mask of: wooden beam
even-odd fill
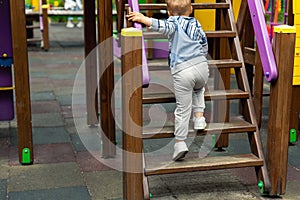
[[[112,2],[111,0],[98,0],[98,39],[100,47],[99,48],[99,66],[100,88],[100,105],[101,117],[100,121],[102,130],[101,133],[103,141],[103,157],[107,158],[115,156],[116,152],[115,130],[114,111],[114,100],[113,96],[114,82],[114,67],[112,31],[113,31]]]
[[[42,34],[43,36],[43,47],[45,51],[48,51],[49,49],[49,32],[48,15],[48,9],[46,6],[45,8],[43,7],[45,4],[45,6],[47,5],[47,1],[46,0],[42,0],[42,16],[43,30]]]
[[[285,194],[286,190],[287,167],[288,157],[289,130],[290,126],[290,121],[292,98],[292,80],[294,63],[295,41],[296,33],[280,33],[275,31],[275,42],[273,47],[277,64],[277,67],[279,76],[276,82],[271,83],[270,92],[269,117],[268,129],[267,152],[267,156],[268,166],[271,184],[271,188],[270,195],[280,195]],[[285,31],[281,29],[277,31]]]
[[[13,58],[14,62],[14,76],[15,84],[16,106],[17,115],[18,135],[19,163],[22,163],[22,152],[24,148],[28,148],[30,151],[30,163],[25,163],[28,164],[33,163],[34,158],[33,155],[32,125],[31,120],[31,113],[30,92],[28,62],[28,55],[26,37],[26,21],[25,12],[24,1],[14,0],[10,0],[11,25],[12,33]]]
[[[85,61],[86,83],[86,95],[87,117],[87,125],[94,125],[99,123],[98,118],[98,94],[97,87],[98,89],[97,74],[97,55],[95,49],[97,45],[96,38],[96,17],[95,12],[90,12],[95,9],[95,1],[84,1],[84,43]]]
[[[142,138],[142,66],[142,31],[138,31],[139,35],[136,37],[136,29],[123,29],[121,43],[122,41],[122,90],[123,136],[123,199],[131,200],[138,199],[143,199],[143,162],[142,149],[143,145]]]
[[[257,122],[257,124],[259,128],[261,127],[262,115],[263,94],[263,88],[264,76],[263,69],[260,57],[259,50],[259,48],[255,53],[255,73],[254,77],[253,96],[253,102],[255,110]]]

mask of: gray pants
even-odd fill
[[[173,74],[174,87],[176,102],[176,108],[174,113],[175,115],[175,130],[174,135],[177,140],[186,140],[188,133],[189,122],[191,115],[192,107],[194,112],[204,112],[205,107],[205,103],[204,96],[205,86],[208,80],[209,73],[208,66],[207,62],[203,62],[192,66]]]

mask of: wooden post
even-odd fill
[[[214,110],[213,117],[214,122],[228,122],[229,120],[229,111],[230,105],[228,100],[219,100],[214,102],[213,107],[214,105],[213,112]],[[215,78],[214,89],[217,90],[226,90],[230,89],[230,69],[219,69],[219,73],[216,73]],[[220,59],[227,58],[232,55],[230,55],[229,50],[228,39],[222,38],[220,38],[216,40],[216,45],[214,49],[216,51],[215,54],[214,59]],[[221,10],[216,10],[216,30],[220,30],[225,29],[227,28],[225,23],[224,20],[224,16]],[[221,134],[215,147],[219,150],[224,150],[221,148],[225,148],[228,147],[229,143],[229,135],[227,134]],[[221,0],[216,0],[217,4],[222,2]]]
[[[46,0],[42,0],[42,10],[41,8],[42,12],[42,16],[43,30],[43,41],[42,39],[43,43],[43,47],[45,51],[48,51],[49,47],[49,33],[48,16],[48,9],[47,2]]]
[[[262,117],[262,113],[263,95],[263,81],[264,83],[263,67],[261,61],[258,46],[257,49],[255,53],[255,74],[254,78],[253,97],[253,101],[256,115],[257,123],[258,127],[261,128]]]
[[[22,152],[24,148],[28,148],[30,151],[30,162],[25,164],[33,163],[34,158],[33,155],[32,125],[31,120],[30,88],[29,81],[28,58],[26,30],[25,3],[24,1],[14,0],[10,0],[11,25],[12,33],[13,58],[14,62],[14,76],[15,84],[16,106],[17,115],[18,135],[19,161],[22,164]]]
[[[86,95],[87,117],[87,125],[93,125],[98,124],[98,98],[97,85],[98,87],[97,78],[97,62],[96,53],[92,52],[97,45],[96,38],[96,17],[95,12],[90,12],[95,10],[95,1],[84,1],[84,42],[85,60],[86,82]]]
[[[113,29],[112,6],[112,0],[98,0],[98,39],[100,47],[99,52],[100,92],[100,102],[101,120],[100,120],[102,132],[101,131],[103,142],[103,152],[102,156],[105,158],[114,157],[116,153],[116,149],[115,144],[116,144],[115,133],[114,106],[114,99],[113,95],[114,83],[114,74],[113,51],[113,42],[112,33]]]
[[[128,200],[132,200],[143,199],[143,185],[142,138],[142,61],[142,31],[134,28],[127,28],[122,30],[121,36],[122,48],[122,92],[123,126],[123,199]]]
[[[275,36],[275,42],[273,46],[273,52],[274,50],[278,71],[278,77],[277,82],[271,83],[270,94],[268,134],[267,149],[267,156],[268,166],[271,184],[271,188],[270,195],[280,195],[285,194],[286,188],[287,165],[288,159],[288,153],[289,133],[292,93],[292,78],[293,74],[294,58],[296,30],[295,27],[289,26],[278,26],[274,28]]]

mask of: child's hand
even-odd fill
[[[127,17],[129,21],[137,22],[145,24],[146,26],[150,26],[150,19],[142,14],[143,13],[135,12],[131,12],[127,15],[125,16]]]

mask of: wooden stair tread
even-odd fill
[[[27,25],[26,28],[29,29],[35,29],[40,28],[40,25]]]
[[[224,68],[231,68],[242,67],[242,63],[243,62],[232,59],[223,59],[219,60],[208,60],[209,69],[210,68],[214,69],[217,68],[219,69]],[[154,61],[150,60],[152,61],[148,61],[148,66],[149,70],[154,71],[170,70],[169,69],[168,61],[164,60],[158,60]]]
[[[193,8],[194,10],[197,9],[229,9],[229,4],[227,3],[192,3]],[[139,9],[142,10],[166,10],[166,5],[165,3],[157,4],[149,3],[145,3],[147,4],[139,4]],[[128,4],[126,4],[126,9],[128,6]]]
[[[214,100],[227,99],[227,100],[231,99],[235,99],[248,98],[249,96],[249,92],[247,92],[237,89],[232,89],[230,90],[224,90],[206,91],[205,94],[205,100]],[[143,98],[143,104],[163,103],[166,103],[175,102],[175,98],[174,93],[170,92],[165,92],[147,93],[147,89],[144,89]]]
[[[236,36],[236,32],[229,30],[217,30],[215,31],[205,31],[207,38],[232,38]],[[143,33],[144,39],[167,39],[166,36],[162,35],[161,33],[150,31],[144,31]]]
[[[209,134],[220,133],[224,134],[248,132],[252,132],[256,131],[256,126],[250,123],[243,120],[239,120],[237,121],[228,122],[216,123],[207,123],[207,127],[203,130],[199,131],[195,131],[191,126],[189,129],[189,137],[199,136]],[[174,126],[168,125],[170,126],[160,127],[144,127],[143,130],[143,139],[153,139],[166,138],[170,138],[174,137]]]
[[[27,42],[39,42],[43,40],[42,38],[31,38],[27,39]]]
[[[263,166],[264,163],[262,159],[259,158],[253,154],[238,154],[240,155],[224,156],[219,156],[200,158],[190,158],[180,162],[166,161],[165,160],[159,163],[154,161],[160,159],[151,159],[151,162],[148,161],[146,166],[145,171],[146,176],[153,175],[157,175],[175,173],[189,172],[198,171],[217,170],[222,169],[239,168],[244,167],[250,167]],[[156,166],[161,166],[159,168]]]

